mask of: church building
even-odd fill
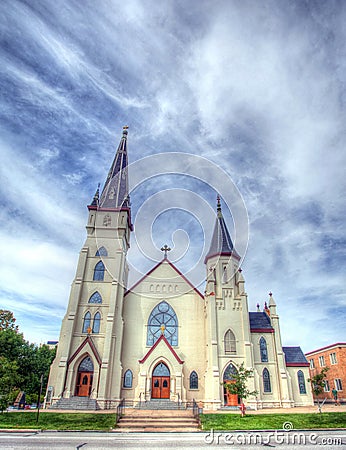
[[[246,405],[258,409],[271,407],[286,408],[313,404],[309,379],[309,364],[300,347],[282,347],[277,305],[271,293],[263,311],[249,312],[244,276],[239,266],[240,258],[234,246],[222,213],[221,200],[217,197],[215,226],[205,261],[206,284],[204,293],[200,292],[169,259],[169,247],[163,246],[163,259],[133,286],[128,286],[128,272],[127,255],[130,245],[132,227],[128,183],[127,127],[124,127],[121,139],[102,192],[97,191],[88,209],[89,213],[86,226],[87,236],[80,254],[66,314],[63,319],[56,357],[51,367],[46,398],[46,406],[63,407],[83,398],[101,409],[115,406],[123,399],[130,405],[160,401],[187,403],[197,401],[206,409],[214,410],[239,404],[239,396],[228,394],[223,382],[231,381],[241,364],[253,371],[248,383],[250,391],[257,391],[257,395],[246,399]]]

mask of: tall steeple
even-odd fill
[[[205,258],[205,263],[210,258],[217,255],[228,256],[234,256],[236,259],[240,259],[240,257],[236,251],[222,214],[220,197],[218,194],[217,199],[217,218],[209,250]]]
[[[112,164],[102,191],[99,203],[100,208],[125,208],[129,207],[129,200],[128,196],[129,192],[128,181],[128,167],[127,142],[128,126],[123,127],[122,137]]]

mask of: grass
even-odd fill
[[[255,415],[247,414],[243,419],[240,415],[230,414],[204,414],[200,416],[203,431],[204,430],[256,430],[282,430],[284,422],[289,422],[293,425],[293,429],[308,429],[331,428],[346,428],[346,413],[333,413],[329,413],[281,414],[261,414]]]
[[[54,413],[40,412],[38,424],[36,421],[37,412],[5,412],[0,415],[0,429],[17,429],[24,428],[31,429],[54,430],[87,430],[108,431],[115,426],[116,414],[105,414],[99,413],[95,414],[87,413]]]

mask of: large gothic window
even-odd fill
[[[198,376],[196,372],[194,370],[190,375],[190,389],[198,389]]]
[[[96,256],[103,256],[107,257],[108,255],[108,253],[105,247],[103,246],[101,247],[97,250],[95,257]]]
[[[100,294],[98,293],[100,292],[95,292],[89,299],[89,303],[96,303],[101,304],[102,302],[102,298]]]
[[[234,333],[230,330],[229,330],[225,333],[224,340],[224,350],[226,354],[235,354],[236,352],[236,341]]]
[[[104,275],[105,269],[104,265],[102,261],[99,261],[96,265],[94,269],[93,280],[96,281],[103,281],[104,279]]]
[[[306,394],[306,391],[305,380],[303,372],[300,369],[297,373],[299,389],[300,394]]]
[[[97,334],[98,334],[100,330],[100,326],[101,316],[99,312],[96,312],[96,314],[94,316],[93,322],[92,333]]]
[[[267,345],[265,338],[262,336],[260,340],[260,352],[261,362],[268,362],[268,358]]]
[[[152,346],[159,338],[163,334],[169,343],[173,346],[178,346],[178,322],[177,317],[172,307],[167,303],[167,302],[163,301],[155,307],[151,313],[148,321],[147,340],[147,345]]]
[[[271,392],[271,387],[270,376],[269,372],[267,368],[264,368],[263,371],[262,375],[263,377],[263,386],[264,392]]]
[[[90,328],[91,320],[91,316],[90,312],[87,312],[84,317],[83,322],[83,326],[82,331],[83,333],[87,333],[88,332],[88,328]]]

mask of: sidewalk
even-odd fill
[[[319,413],[317,405],[309,406],[289,408],[268,408],[257,410],[251,409],[247,410],[247,414],[290,414],[313,413]],[[322,413],[329,412],[342,412],[346,413],[346,404],[336,406],[333,404],[327,404],[322,407]],[[211,411],[213,410],[204,410],[203,413],[206,414],[239,414],[239,410],[228,410],[222,409],[224,410]]]

